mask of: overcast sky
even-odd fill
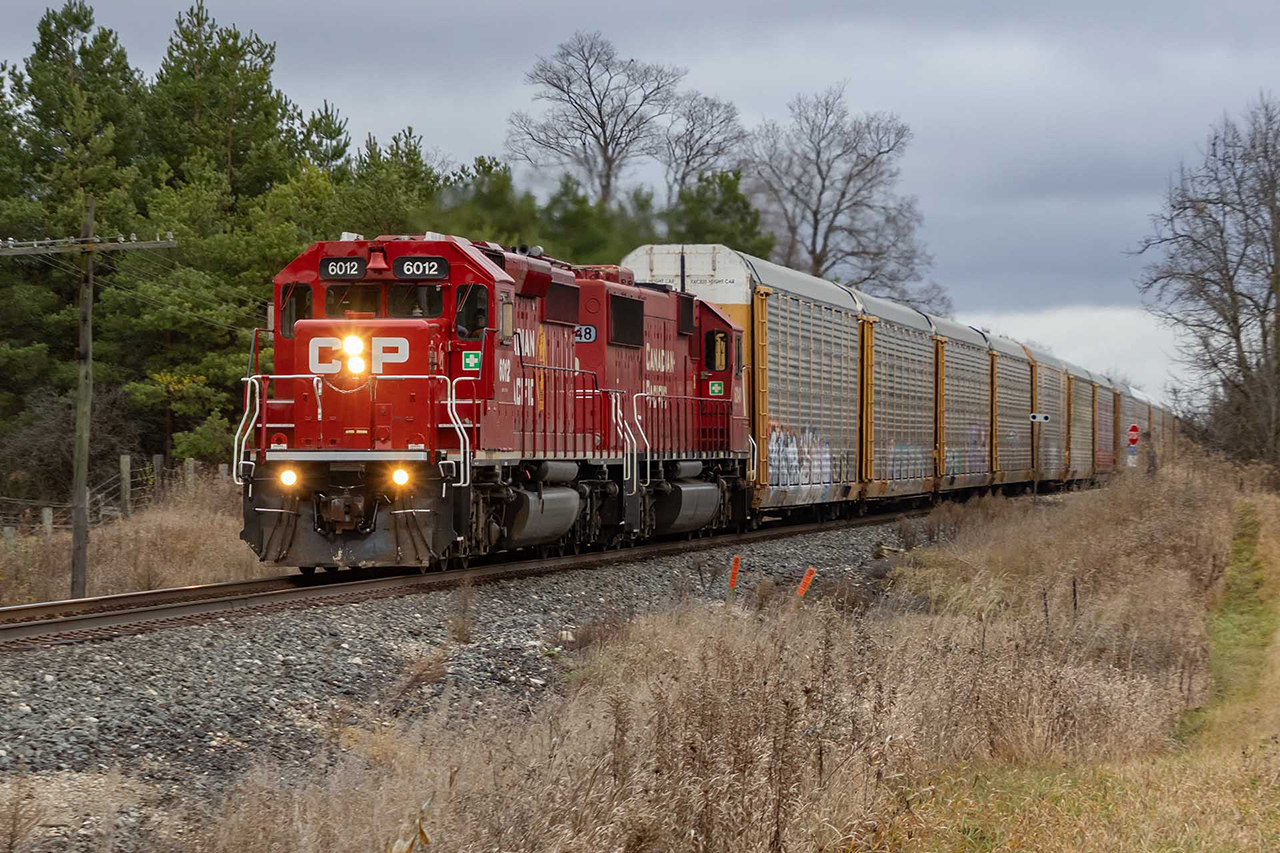
[[[1170,335],[1133,308],[1141,304],[1131,282],[1143,262],[1126,254],[1143,235],[1170,173],[1182,159],[1193,158],[1209,124],[1275,84],[1280,3],[1171,0],[1088,0],[1049,4],[1013,0],[898,2],[775,2],[650,0],[640,6],[571,0],[540,10],[528,3],[380,1],[376,4],[210,0],[214,16],[278,43],[276,82],[308,111],[328,97],[349,117],[353,138],[372,132],[382,138],[411,123],[432,147],[457,160],[501,152],[508,113],[531,105],[522,73],[575,29],[601,29],[626,55],[688,67],[687,85],[735,101],[749,126],[764,117],[783,117],[789,97],[845,78],[854,110],[895,110],[912,126],[916,139],[903,164],[904,188],[918,197],[926,222],[923,235],[937,261],[932,275],[949,289],[960,317],[978,317],[1009,334],[1035,338],[1094,369],[1120,368],[1156,395],[1166,382]],[[181,4],[151,0],[96,3],[100,23],[117,29],[135,65],[153,74]],[[8,0],[0,33],[0,59],[26,56],[45,4]],[[1131,338],[1115,366],[1064,351],[1075,346],[1065,324],[1092,321],[1092,329],[1113,328]]]

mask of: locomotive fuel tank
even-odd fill
[[[721,493],[718,484],[708,482],[688,480],[677,480],[670,483],[670,491],[660,495],[655,502],[655,534],[660,535],[685,533],[705,527],[714,517],[719,506]]]
[[[514,548],[527,547],[555,542],[572,527],[579,513],[581,500],[577,489],[562,487],[544,487],[536,492],[521,489],[515,490],[513,499],[508,505],[506,520],[507,535],[504,541],[505,547]]]

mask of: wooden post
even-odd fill
[[[3,534],[6,545],[9,551],[16,551],[16,529],[12,526],[7,526],[3,528]]]
[[[41,512],[42,518],[42,523],[43,531],[46,542],[52,540],[53,530],[53,509],[50,507],[43,507]]]
[[[131,515],[131,456],[123,453],[120,457],[120,501],[121,517],[126,518]]]
[[[72,508],[73,536],[71,598],[85,597],[87,579],[86,568],[89,531],[88,518],[88,467],[90,443],[90,420],[92,400],[92,321],[94,256],[91,249],[84,252],[82,265],[83,273],[79,292],[77,366],[78,379],[74,438]],[[95,209],[94,197],[87,196],[82,238],[87,241],[93,237]]]
[[[187,489],[192,492],[195,488],[195,462],[194,458],[186,457],[184,467],[184,478]]]
[[[155,454],[152,458],[153,490],[153,500],[160,497],[163,493],[164,489],[164,458],[163,454]]]
[[[220,482],[224,482],[228,480],[229,474],[229,467],[227,463],[220,463],[218,466],[218,478]]]

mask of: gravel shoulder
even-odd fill
[[[873,552],[878,544],[899,544],[895,520],[887,523],[638,561],[620,551],[615,561],[595,568],[481,585],[465,592],[437,590],[337,606],[301,608],[281,614],[231,617],[196,625],[80,645],[0,653],[0,810],[17,788],[54,790],[56,819],[41,818],[46,841],[80,839],[87,844],[107,831],[118,833],[117,848],[128,849],[167,825],[170,809],[212,802],[258,758],[307,767],[343,748],[342,734],[352,715],[448,712],[460,716],[520,712],[556,688],[555,676],[574,630],[596,621],[665,608],[688,596],[722,600],[732,554],[742,555],[741,591],[748,591],[767,576],[782,586],[797,583],[811,564],[826,581],[874,573]],[[100,825],[104,788],[123,805],[105,829]],[[439,676],[416,683],[412,675],[435,667]],[[469,616],[460,622],[462,596],[470,596]]]

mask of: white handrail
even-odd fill
[[[245,412],[233,438],[233,480],[237,486],[245,484],[240,472],[248,441],[256,425],[261,408],[262,386],[263,381],[291,379],[311,379],[315,393],[317,410],[317,420],[323,430],[323,410],[322,406],[323,378],[314,374],[292,374],[286,375],[256,374],[242,379],[252,391],[253,401],[253,414],[250,418],[247,393]],[[471,482],[471,452],[470,439],[456,407],[456,384],[461,381],[475,381],[477,377],[459,377],[451,382],[449,376],[439,374],[371,376],[374,381],[397,380],[442,380],[447,394],[446,409],[450,419],[450,424],[458,438],[461,458],[463,462],[462,471],[457,486],[469,486]]]
[[[633,395],[633,415],[636,423],[636,427],[645,443],[646,451],[646,474],[644,484],[647,487],[651,485],[651,447],[643,426],[642,420],[639,414],[638,405],[639,398],[643,397],[647,399],[651,396],[646,392],[641,392]]]
[[[250,420],[246,393],[246,410],[233,438],[233,482],[237,485],[244,485],[240,472],[249,437],[256,426],[261,407],[262,389],[262,380],[297,379],[311,379],[316,396],[317,412],[318,419],[322,418],[322,407],[321,398],[322,388],[320,378],[313,374],[294,374],[284,375],[257,374],[245,377],[241,380],[248,383],[247,388],[252,388],[254,403],[253,415]]]
[[[748,431],[748,438],[750,450],[748,466],[748,482],[754,482],[757,480],[758,470],[758,447],[757,443]]]

